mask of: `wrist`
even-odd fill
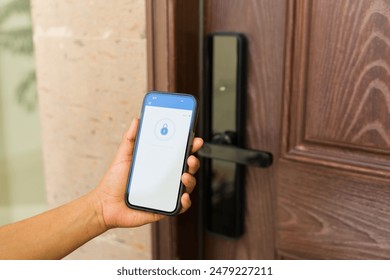
[[[101,199],[101,198],[96,190],[93,190],[93,191],[87,194],[89,203],[90,203],[92,211],[93,211],[95,222],[97,225],[101,233],[105,232],[109,229],[105,222],[104,217],[103,203]]]

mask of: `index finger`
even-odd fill
[[[195,137],[193,141],[192,150],[191,152],[194,153],[198,151],[203,145],[204,142],[202,138],[198,137]]]

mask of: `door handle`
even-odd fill
[[[204,65],[204,91],[201,97],[202,111],[200,118],[201,130],[205,143],[198,153],[202,161],[199,180],[202,187],[201,192],[203,204],[203,220],[205,228],[210,232],[232,238],[238,238],[244,233],[244,197],[246,170],[247,166],[266,168],[272,164],[272,153],[245,148],[246,122],[246,72],[247,40],[243,34],[231,33],[214,33],[206,37],[204,52],[205,56]]]
[[[230,143],[216,143],[212,142],[210,143],[206,142],[198,153],[201,157],[226,161],[244,165],[249,165],[262,168],[266,168],[272,165],[273,158],[271,153],[257,150],[247,149],[241,148],[234,145]],[[223,137],[227,137],[226,133],[224,133]]]

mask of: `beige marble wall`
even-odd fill
[[[131,119],[139,114],[141,101],[147,86],[146,73],[145,0],[119,0],[115,1],[97,0],[86,1],[72,0],[31,0],[33,17],[35,49],[44,159],[46,188],[49,205],[53,207],[75,198],[89,191],[97,185],[111,161],[123,134],[130,124]],[[112,230],[88,243],[68,257],[75,259],[151,259],[151,240],[150,225],[136,229]]]

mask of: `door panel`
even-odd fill
[[[284,258],[303,259],[388,259],[390,250],[390,209],[389,205],[390,197],[390,190],[388,180],[380,180],[347,172],[334,170],[326,167],[314,167],[310,165],[288,161],[282,161],[278,187],[278,231],[277,246],[279,254]]]
[[[390,183],[387,178],[390,174],[390,117],[389,65],[390,57],[390,5],[388,1],[339,1],[335,0],[307,1],[295,1],[288,14],[290,26],[287,36],[291,40],[287,43],[286,64],[292,66],[286,70],[284,105],[284,121],[282,158],[279,162],[277,207],[278,211],[277,248],[282,256],[290,258],[349,258],[390,258]]]
[[[289,135],[285,135],[289,141],[289,150],[291,158],[299,159],[358,171],[386,175],[390,170],[390,164],[388,160],[390,155],[390,67],[388,63],[390,58],[390,22],[386,19],[390,14],[387,9],[382,11],[384,3],[380,1],[297,1],[295,30],[293,34],[294,53],[290,55],[293,67],[291,82],[291,91],[286,93],[286,100],[290,100],[286,108],[291,121]]]
[[[390,104],[390,2],[385,0],[357,1],[321,0],[264,0],[260,1],[211,0],[205,2],[205,33],[230,31],[243,33],[248,37],[247,148],[270,151],[274,154],[275,164],[270,168],[264,170],[248,167],[246,180],[245,235],[237,240],[230,240],[204,232],[204,258],[235,259],[285,258],[302,259],[363,259],[390,258]]]

